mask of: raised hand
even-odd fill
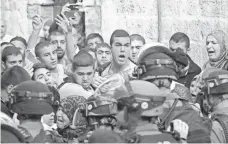
[[[43,19],[39,16],[35,15],[37,16],[34,16],[32,22],[33,30],[40,30],[42,28],[43,24]]]
[[[61,15],[57,15],[56,19],[55,17],[56,23],[57,25],[62,28],[65,33],[72,32],[72,25],[71,24],[63,13],[59,14]]]

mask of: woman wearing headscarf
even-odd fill
[[[80,114],[80,118],[75,121],[77,122],[73,122],[75,113],[79,107],[80,105],[84,103],[86,99],[84,97],[80,96],[68,96],[60,101],[60,105],[56,114],[57,116],[57,130],[60,135],[61,135],[65,142],[71,142],[75,140],[76,139],[80,141],[79,139],[84,136],[86,136],[87,131],[88,127],[86,118],[81,115]],[[78,114],[77,116],[79,116]]]
[[[219,30],[213,32],[207,36],[206,43],[207,52],[209,57],[209,61],[204,64],[204,69],[207,68],[213,67],[218,68],[225,69],[223,70],[228,70],[228,39],[226,35],[223,31]]]

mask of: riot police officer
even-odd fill
[[[163,107],[165,107],[163,114],[159,116],[162,120],[159,127],[160,130],[165,130],[170,125],[172,121],[176,119],[180,119],[185,122],[189,125],[189,129],[188,142],[195,142],[193,143],[202,142],[210,142],[209,131],[210,128],[207,122],[201,117],[199,112],[195,110],[195,106],[192,102],[192,97],[190,92],[188,88],[181,84],[177,82],[180,76],[184,76],[186,72],[181,65],[185,67],[188,66],[188,60],[182,53],[169,51],[169,49],[163,46],[155,46],[150,47],[140,54],[137,62],[138,66],[138,78],[152,83],[156,85],[161,91],[175,93],[181,98],[177,99],[165,100]]]
[[[219,69],[217,69],[209,73],[208,77],[204,80],[205,84],[202,90],[203,93],[211,109],[210,108],[212,124],[211,137],[211,141],[214,143],[227,143],[228,141],[228,71]]]
[[[181,142],[185,142],[187,137],[188,131],[188,125],[180,120],[174,120],[169,128],[161,132],[158,128],[159,122],[160,124],[162,120],[158,117],[163,114],[164,109],[163,105],[166,99],[178,99],[180,98],[177,94],[168,92],[164,92],[160,90],[157,86],[152,83],[146,81],[138,80],[134,80],[129,82],[126,86],[129,93],[129,97],[123,97],[118,100],[121,104],[127,108],[124,113],[124,117],[126,122],[128,131],[124,135],[126,142],[135,143],[152,143],[163,142],[167,141],[173,143]]]
[[[49,90],[47,86],[39,82],[33,81],[25,81],[16,86],[13,90],[10,95],[10,109],[14,112],[18,114],[18,117],[17,117],[20,122],[19,128],[20,132],[24,135],[25,139],[25,142],[33,142],[38,143],[49,142],[53,142],[53,139],[48,138],[48,135],[53,135],[55,134],[50,131],[45,131],[41,122],[41,119],[42,115],[52,113],[53,111],[52,105],[54,104],[54,99],[53,95]],[[58,142],[62,142],[60,137]]]

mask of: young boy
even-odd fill
[[[195,63],[192,60],[188,54],[187,54],[190,49],[190,41],[189,37],[185,34],[181,32],[176,32],[178,33],[173,34],[170,39],[169,41],[169,45],[170,49],[171,50],[175,52],[179,50],[185,53],[188,58],[189,62],[189,66],[187,67],[186,68],[186,74],[184,76],[180,76],[179,81],[179,82],[183,84],[188,88],[190,88],[191,82],[193,78],[201,72],[201,70],[199,66]]]
[[[35,54],[38,60],[46,66],[48,70],[50,70],[51,73],[53,77],[59,86],[63,81],[63,79],[67,77],[64,72],[64,70],[63,65],[59,64],[58,65],[57,54],[57,48],[54,47],[51,43],[46,41],[47,42],[41,42],[36,45],[35,50]]]
[[[65,78],[65,83],[61,86],[59,91],[62,98],[63,97],[66,95],[69,95],[69,93],[76,92],[77,92],[77,95],[85,97],[86,99],[92,95],[94,91],[92,87],[91,88],[92,79],[94,75],[95,70],[94,67],[94,60],[92,56],[87,52],[83,51],[79,51],[79,53],[74,57],[72,65],[72,76],[69,76],[66,80]],[[69,91],[69,87],[71,87],[71,91]]]
[[[96,70],[97,71],[100,76],[101,74],[106,67],[111,63],[112,57],[111,47],[106,43],[101,43],[97,45],[95,49],[95,53],[97,61]]]
[[[97,33],[92,33],[90,34],[89,34],[86,40],[86,45],[88,48],[95,49],[96,45],[99,43],[105,42],[104,41],[101,35]]]
[[[131,40],[131,52],[130,56],[131,60],[133,60],[135,63],[137,60],[137,56],[141,48],[145,43],[145,40],[141,35],[137,34],[133,34],[130,36]]]

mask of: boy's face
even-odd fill
[[[56,49],[57,51],[56,50],[58,58],[58,59],[62,59],[63,58],[65,54],[66,44],[65,36],[63,35],[52,35],[51,37],[50,35],[50,40],[52,44]]]
[[[175,51],[179,48],[182,50],[183,50],[184,53],[187,53],[187,49],[189,48],[186,48],[186,43],[184,42],[180,42],[176,43],[175,41],[171,40],[169,43],[170,50]]]
[[[98,43],[102,43],[103,42],[99,39],[101,38],[96,37],[92,39],[89,39],[87,42],[87,46],[92,49],[96,49],[94,48],[96,47]]]
[[[130,38],[128,37],[115,37],[113,41],[112,47],[112,51],[113,59],[116,63],[120,65],[125,65],[128,61],[128,57],[129,59],[131,49],[130,42]]]
[[[48,86],[53,86],[53,79],[51,73],[48,69],[44,68],[41,68],[37,69],[34,73],[34,80],[42,83]]]
[[[97,49],[96,54],[97,61],[99,66],[101,66],[111,61],[112,60],[112,56],[111,49],[106,47],[101,47]]]
[[[20,49],[21,53],[24,55],[26,49],[26,45],[24,45],[24,43],[20,41],[17,40],[10,42],[16,46],[16,47]]]
[[[89,66],[85,67],[77,67],[75,71],[73,72],[73,76],[77,84],[81,85],[82,87],[86,89],[87,88],[91,85],[94,74],[94,67],[92,66]]]
[[[131,53],[130,58],[134,61],[136,62],[137,61],[137,57],[138,53],[139,52],[141,47],[143,46],[143,42],[139,40],[135,40],[131,41]]]
[[[14,66],[21,66],[22,68],[23,63],[23,59],[21,54],[17,54],[19,55],[8,55],[5,63],[4,64],[5,68],[7,69]]]
[[[54,46],[50,45],[48,46],[47,46],[39,50],[39,55],[38,59],[47,66],[48,69],[51,70],[55,69],[57,66],[57,50]]]

